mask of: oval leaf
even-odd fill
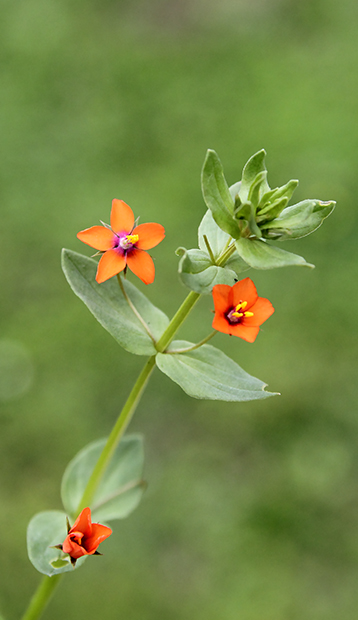
[[[239,190],[239,195],[242,202],[247,202],[251,186],[257,177],[258,174],[266,171],[265,162],[266,151],[262,149],[250,158],[245,165],[243,170],[241,184]],[[261,193],[263,194],[269,191],[269,187],[266,180],[265,176],[261,186]]]
[[[145,329],[128,304],[121,291],[116,279],[112,278],[101,284],[95,281],[97,262],[92,259],[72,251],[64,249],[62,253],[62,267],[67,280],[75,294],[85,303],[91,312],[100,323],[117,341],[125,350],[138,355],[152,355],[156,353],[152,340]],[[139,313],[143,317],[155,339],[158,340],[169,323],[168,317],[151,303],[134,285],[127,281],[123,281],[124,287],[128,296]]]
[[[143,477],[144,460],[143,441],[140,435],[128,435],[121,440],[103,477],[91,504],[92,516],[93,521],[106,521],[125,518],[136,508],[140,501],[145,488]],[[66,510],[73,518],[77,517],[77,509],[90,476],[106,443],[107,439],[101,439],[90,444],[80,451],[69,464],[66,469],[62,480],[61,491],[62,502]]]
[[[210,245],[213,254],[216,260],[218,258],[226,247],[231,237],[228,233],[222,230],[216,223],[209,209],[205,214],[199,226],[198,233],[198,240],[199,248],[207,253],[207,246],[204,239],[204,235],[205,235]]]
[[[250,268],[237,254],[232,256],[224,267],[220,267],[212,263],[208,254],[204,251],[195,249],[189,250],[179,247],[176,253],[181,256],[178,268],[179,277],[183,284],[192,290],[201,294],[210,294],[214,285],[219,284],[227,284],[231,286],[236,282],[238,273],[245,271]]]
[[[264,391],[266,384],[245,372],[241,367],[222,352],[211,345],[203,345],[198,349],[185,353],[158,353],[156,360],[159,369],[179,385],[188,395],[199,399],[218,400],[239,402],[264,399],[275,394]],[[194,346],[188,341],[173,341],[168,350],[174,351]]]
[[[31,520],[28,526],[27,533],[27,544],[29,559],[37,570],[46,575],[51,576],[66,572],[75,570],[66,556],[58,549],[53,548],[54,545],[62,544],[67,535],[67,529],[66,514],[61,511],[47,511],[36,514]],[[85,556],[76,562],[76,568],[84,563]]]
[[[254,239],[251,240],[243,238],[235,242],[236,247],[239,254],[247,264],[254,268],[263,270],[288,266],[302,266],[314,268],[314,265],[307,263],[303,257],[272,246],[263,241]]]

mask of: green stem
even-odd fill
[[[189,352],[199,348],[200,347],[205,344],[210,340],[218,333],[217,330],[215,330],[212,332],[206,337],[198,343],[190,347],[185,348],[176,350],[166,351],[165,352],[165,353],[170,354],[177,354]]]
[[[235,250],[235,245],[234,243],[228,247],[222,254],[217,261],[216,264],[219,266],[225,265],[227,261],[234,252]]]
[[[22,620],[35,620],[40,617],[40,616],[49,602],[55,589],[57,586],[63,575],[61,574],[50,577],[45,576],[41,581],[39,586],[35,592],[25,613],[22,618]]]
[[[171,342],[174,336],[200,297],[200,294],[193,291],[191,291],[186,298],[170,322],[167,328],[157,343],[156,347],[159,352],[163,352]]]
[[[77,514],[85,507],[91,504],[96,491],[115,450],[133,415],[155,365],[155,355],[148,359],[137,380],[112,430],[87,484],[77,510]],[[24,615],[22,620],[38,620],[49,600],[60,579],[64,575],[60,574],[50,577],[44,577],[33,597]],[[161,352],[165,350],[184,321],[200,297],[198,293],[190,292],[170,322],[157,344],[157,350]]]
[[[148,359],[137,380],[109,436],[106,444],[98,460],[89,480],[77,509],[76,514],[80,513],[82,509],[90,505],[92,501],[98,486],[119,442],[123,435],[133,415],[148,381],[149,377],[155,366],[155,355]]]

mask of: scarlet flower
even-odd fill
[[[88,506],[82,510],[71,529],[68,524],[68,534],[62,545],[56,546],[70,556],[73,566],[77,559],[86,555],[100,555],[97,550],[100,543],[102,542],[112,534],[111,528],[97,523],[92,523],[91,518],[91,511]]]
[[[228,334],[237,336],[249,342],[254,342],[259,331],[259,326],[273,314],[274,309],[270,301],[264,298],[258,296],[256,288],[253,282],[250,278],[245,278],[232,286],[221,284],[214,286],[212,291],[215,310],[215,315],[212,326],[215,330]]]
[[[134,227],[135,221],[132,209],[123,200],[113,199],[110,219],[111,223],[111,228],[104,226],[94,226],[79,232],[77,236],[81,241],[98,250],[104,252],[99,262],[95,281],[101,283],[124,270],[126,266],[146,284],[153,283],[155,275],[155,268],[152,258],[143,250],[148,250],[159,244],[165,236],[164,226],[156,223],[141,224]]]

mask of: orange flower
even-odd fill
[[[110,528],[100,524],[91,522],[91,511],[89,507],[83,509],[71,529],[68,524],[68,534],[63,544],[56,546],[69,555],[74,566],[77,559],[85,555],[99,555],[97,549],[100,543],[102,542],[112,534],[112,530]]]
[[[232,286],[219,284],[214,286],[212,290],[215,309],[215,315],[212,326],[215,330],[232,335],[237,336],[249,342],[254,342],[259,331],[259,326],[273,314],[274,309],[270,301],[264,298],[258,297],[255,285],[250,278],[245,278]]]
[[[132,209],[123,200],[113,199],[112,204],[111,217],[111,228],[104,226],[94,226],[80,232],[76,235],[81,241],[98,250],[104,252],[99,262],[95,281],[101,283],[124,270],[126,266],[146,284],[154,282],[155,270],[153,259],[143,250],[148,250],[159,244],[165,236],[164,226],[154,223],[141,224],[134,227],[135,221]]]

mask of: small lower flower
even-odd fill
[[[91,511],[89,507],[85,507],[82,511],[72,527],[68,526],[68,534],[62,544],[56,546],[56,548],[61,549],[64,553],[69,555],[73,566],[74,566],[78,558],[87,555],[101,555],[97,550],[99,545],[112,534],[111,528],[98,523],[92,523],[91,518]]]
[[[212,291],[215,310],[215,315],[212,326],[215,330],[231,335],[235,335],[249,342],[254,342],[258,334],[261,324],[269,318],[273,313],[274,309],[270,301],[265,298],[258,297],[255,285],[250,278],[246,278],[232,286],[221,284],[214,286]]]
[[[165,238],[164,226],[156,223],[148,223],[135,226],[135,218],[132,210],[123,200],[113,199],[110,218],[112,226],[94,226],[79,232],[77,236],[81,241],[103,253],[98,265],[96,280],[99,284],[128,268],[146,284],[153,283],[155,275],[155,268],[151,256],[145,252],[157,245]]]

